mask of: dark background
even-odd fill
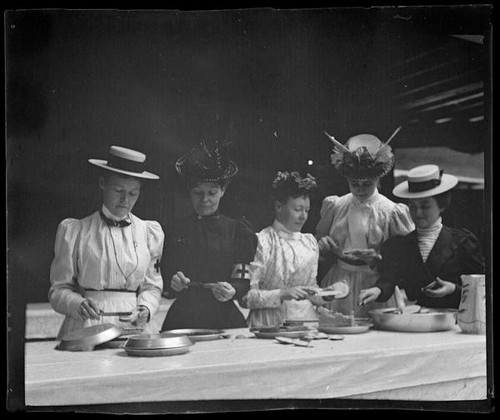
[[[468,113],[456,106],[451,110],[458,115],[453,124],[432,124],[439,115],[407,106],[424,86],[449,88],[458,75],[466,85],[488,82],[487,46],[451,37],[457,33],[487,34],[488,8],[416,8],[289,10],[258,9],[210,12],[140,11],[11,11],[6,16],[8,268],[10,292],[26,302],[46,302],[54,240],[58,223],[66,217],[83,218],[101,206],[96,169],[86,161],[90,158],[105,158],[112,143],[144,151],[150,170],[162,178],[146,185],[133,212],[143,219],[158,220],[163,224],[187,211],[184,185],[173,167],[175,159],[206,137],[215,136],[232,141],[231,153],[241,169],[222,202],[222,210],[232,216],[246,215],[258,231],[272,221],[272,209],[267,195],[276,170],[298,170],[316,175],[320,188],[304,231],[314,231],[322,198],[327,195],[347,193],[347,185],[329,164],[330,144],[323,129],[345,143],[348,137],[366,131],[384,140],[400,125],[404,127],[392,143],[397,158],[398,147],[449,146],[466,153],[482,153],[488,146],[488,118],[472,125],[466,118],[484,112],[484,104]],[[483,190],[458,190],[445,222],[473,230],[485,245]],[[393,179],[391,175],[383,179],[381,192],[392,198]]]
[[[320,187],[304,231],[313,232],[323,196],[348,192],[346,183],[329,164],[330,143],[323,133],[324,129],[344,143],[350,136],[367,131],[384,140],[401,124],[403,128],[392,143],[397,160],[399,149],[419,147],[430,148],[445,147],[476,156],[485,153],[486,190],[469,188],[462,183],[455,192],[452,206],[443,219],[448,225],[469,228],[480,238],[489,264],[491,237],[491,51],[490,22],[491,6],[435,7],[340,8],[315,10],[258,9],[208,12],[152,11],[30,10],[6,12],[4,23],[6,64],[7,284],[9,372],[7,382],[10,408],[23,407],[24,365],[22,346],[24,338],[24,313],[26,302],[46,302],[56,228],[65,217],[83,218],[101,206],[96,171],[86,160],[106,157],[110,144],[132,147],[146,153],[150,170],[162,178],[146,185],[134,210],[140,218],[157,220],[164,224],[187,211],[185,188],[173,166],[175,159],[206,137],[218,136],[232,142],[231,154],[241,168],[223,200],[223,212],[233,216],[246,215],[258,231],[273,220],[268,191],[277,170],[298,170],[316,175]],[[381,192],[392,199],[393,173],[382,179]],[[454,35],[474,35],[472,41]],[[444,117],[450,120],[443,125],[435,122]]]

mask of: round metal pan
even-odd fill
[[[424,312],[418,313],[394,313],[395,307],[392,312],[388,309],[378,309],[370,311],[375,328],[385,330],[404,332],[430,332],[445,331],[453,329],[456,323],[457,310],[453,309],[429,309]]]
[[[112,340],[98,345],[95,347],[100,349],[113,348],[122,348],[125,344],[128,339],[132,336],[140,334],[144,334],[142,329],[132,329],[122,328],[122,334],[118,337]]]
[[[107,323],[109,324],[101,324],[88,327],[75,331],[70,332],[64,336],[58,345],[56,349],[71,351],[91,351],[95,346],[112,340],[120,336],[122,332],[121,328],[118,327],[113,324]]]
[[[332,326],[325,326],[319,325],[318,328],[319,331],[329,334],[358,334],[367,332],[372,325],[373,324],[360,324],[362,325],[348,326],[342,326],[338,327]]]
[[[176,336],[187,336],[190,340],[194,342],[207,341],[217,340],[224,337],[225,331],[221,330],[209,329],[176,329],[163,332],[165,334]]]
[[[125,347],[123,348],[129,356],[138,357],[156,357],[177,355],[187,353],[189,350],[189,346],[182,347],[162,349],[143,349],[129,348]]]
[[[191,346],[194,342],[185,335],[175,335],[164,333],[157,334],[148,334],[134,335],[128,338],[124,347],[126,349],[138,349],[142,350],[149,349],[170,349]]]

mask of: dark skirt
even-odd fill
[[[218,329],[241,328],[247,327],[245,319],[243,315],[232,300],[225,302],[220,302],[215,299],[209,290],[198,291],[203,293],[191,293],[188,289],[178,297],[171,306],[164,321],[161,331],[189,328],[192,329]]]

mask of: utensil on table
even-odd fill
[[[145,334],[132,336],[128,339],[123,348],[129,356],[140,357],[155,357],[176,355],[186,353],[189,351],[189,347],[195,344],[186,336],[177,336],[164,333],[158,334]]]

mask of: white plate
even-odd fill
[[[184,347],[173,348],[163,349],[143,349],[123,348],[129,356],[138,357],[156,357],[177,355],[187,353],[189,350],[189,345]]]

